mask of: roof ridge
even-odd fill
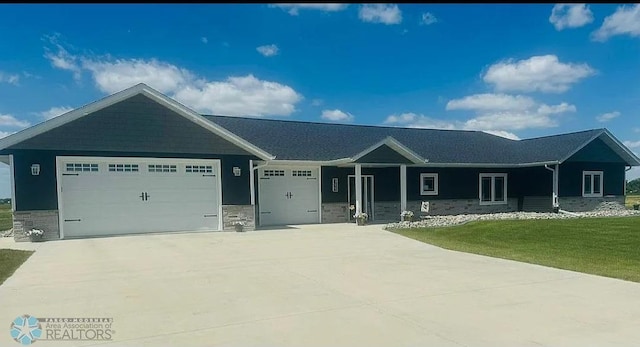
[[[211,117],[218,117],[234,119],[239,119],[254,120],[276,122],[296,123],[307,124],[316,124],[334,126],[363,127],[383,129],[404,129],[420,131],[421,130],[442,131],[461,132],[482,133],[486,133],[479,130],[447,129],[423,128],[416,128],[397,126],[374,125],[366,124],[353,124],[337,123],[313,121],[296,120],[286,119],[279,119],[256,117],[237,116],[217,115],[210,115],[202,114],[202,116],[206,118]],[[489,135],[499,137],[499,136],[488,134]]]
[[[546,138],[563,136],[577,134],[581,133],[594,132],[598,131],[603,132],[607,129],[605,128],[593,128],[595,129],[590,129],[559,134],[541,136],[537,137],[528,138],[519,140],[520,142],[532,140],[542,139]]]

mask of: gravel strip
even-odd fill
[[[542,219],[562,219],[583,218],[640,216],[640,211],[627,209],[619,205],[603,205],[600,209],[588,212],[554,213],[522,212],[497,213],[489,214],[470,214],[439,216],[427,216],[420,220],[412,222],[404,222],[390,223],[385,226],[385,229],[398,229],[432,227],[444,227],[464,224],[471,221],[484,220],[519,220]]]

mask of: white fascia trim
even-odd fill
[[[559,161],[549,161],[547,162],[535,162],[531,163],[511,164],[485,163],[427,163],[419,165],[411,165],[414,167],[459,167],[482,168],[512,168],[531,167],[549,165],[554,165],[559,164]]]
[[[371,146],[358,154],[352,158],[352,161],[356,161],[371,152],[383,145],[387,145],[388,146],[403,156],[415,163],[424,163],[428,161],[417,154],[405,146],[395,139],[390,136]]]
[[[143,83],[139,84],[101,99],[29,128],[23,130],[15,134],[6,137],[0,140],[0,150],[6,148],[53,129],[115,104],[139,94],[142,94],[146,96],[210,131],[228,140],[238,146],[263,159],[274,159],[274,156],[261,149],[238,136],[219,126],[207,120],[196,112],[150,87]]]

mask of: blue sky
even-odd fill
[[[581,4],[565,5],[541,4],[525,5],[347,4],[287,5],[246,4],[242,5],[0,5],[0,110],[0,138],[142,81],[202,113],[341,123],[480,130],[513,138],[523,138],[605,127],[638,154],[640,150],[640,82],[640,5]],[[0,196],[10,196],[8,168],[4,164],[0,170]],[[629,172],[629,178],[640,177],[640,169]]]

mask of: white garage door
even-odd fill
[[[319,223],[319,177],[317,168],[290,168],[266,167],[259,170],[259,210],[260,226],[298,224]]]
[[[136,158],[74,157],[57,157],[60,216],[63,237],[72,237],[174,231],[207,230],[220,230],[221,209],[220,164],[218,160],[204,160]]]

